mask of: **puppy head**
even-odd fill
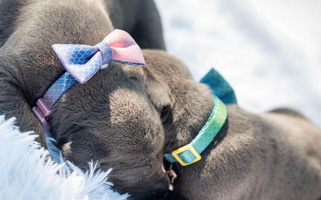
[[[162,170],[163,154],[176,148],[191,140],[207,119],[210,113],[212,105],[211,96],[207,87],[193,81],[188,70],[181,62],[161,51],[151,50],[143,52],[147,65],[142,67],[132,66],[114,63],[107,68],[99,71],[89,81],[82,85],[77,83],[67,91],[62,96],[53,107],[51,116],[49,120],[53,129],[53,134],[66,157],[77,165],[86,167],[89,160],[98,161],[100,168],[105,169],[114,168],[109,178],[115,184],[115,189],[121,192],[127,192],[135,198],[141,199],[154,197],[165,192],[168,187],[169,181],[167,176]]]

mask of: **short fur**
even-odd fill
[[[18,123],[23,132],[32,128],[38,133],[42,133],[42,128],[30,110],[30,106],[34,106],[37,99],[41,97],[49,86],[65,71],[51,49],[51,45],[55,43],[62,43],[85,44],[93,45],[98,43],[109,33],[115,28],[123,29],[130,33],[142,48],[148,48],[165,49],[162,33],[162,28],[158,12],[153,1],[147,0],[73,0],[2,0],[0,6],[0,82],[2,90],[0,92],[1,101],[0,106],[1,113],[5,113],[8,117],[15,116],[18,118]],[[44,141],[42,137],[40,141]]]
[[[53,107],[53,112],[49,119],[53,129],[53,133],[66,157],[84,167],[89,159],[98,160],[102,169],[115,168],[110,175],[118,191],[131,193],[133,199],[155,199],[162,196],[168,186],[168,178],[162,171],[163,154],[191,142],[208,118],[214,105],[210,89],[205,85],[196,83],[187,69],[179,60],[161,51],[153,50],[144,50],[144,56],[147,64],[143,67],[136,67],[115,63],[97,73],[90,81],[82,85],[77,83],[62,96]],[[202,155],[202,160],[188,167],[174,166],[179,175],[173,199],[207,200],[212,199],[315,199],[321,198],[321,130],[299,115],[289,110],[277,110],[273,112],[257,115],[244,111],[236,105],[229,105],[228,109],[229,117],[214,143],[208,147]],[[77,7],[71,6],[76,0],[62,1],[34,1],[28,0],[29,4],[21,6],[17,20],[11,20],[14,28],[9,29],[6,37],[2,36],[4,44],[0,50],[0,82],[2,89],[0,93],[0,109],[4,114],[17,116],[23,129],[28,130],[33,129],[41,134],[41,126],[29,109],[35,102],[64,70],[49,46],[54,43],[75,43],[94,44],[100,41],[112,28],[103,12],[97,10],[96,4],[82,4]],[[83,17],[85,21],[78,21],[76,15]],[[136,41],[142,41],[137,34]],[[115,15],[114,20],[122,18]]]

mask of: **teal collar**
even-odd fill
[[[188,144],[175,150],[170,153],[163,154],[165,158],[169,163],[174,163],[179,162],[183,166],[189,165],[198,161],[202,159],[200,154],[214,141],[214,139],[224,125],[227,118],[227,109],[224,103],[228,104],[233,103],[237,103],[234,91],[228,83],[218,72],[213,69],[211,69],[209,73],[205,75],[205,77],[201,79],[200,83],[204,83],[209,85],[213,92],[214,100],[215,104],[211,114],[209,118],[196,137]]]

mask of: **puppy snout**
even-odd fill
[[[155,199],[160,198],[168,191],[170,181],[168,176],[162,171],[161,167],[154,167],[150,165],[146,165],[142,166],[125,169],[116,169],[111,172],[109,176],[111,182],[113,182],[115,190],[122,193],[127,193],[131,195],[131,199]]]
[[[168,176],[166,175],[168,174],[164,174],[164,175],[157,179],[160,180],[154,184],[152,188],[157,191],[167,191],[169,187],[170,181]]]
[[[132,196],[129,198],[132,200],[151,200],[162,199],[168,190],[169,179],[166,177],[165,177],[159,181],[153,184],[152,183],[150,184],[146,187],[143,187],[141,184],[141,188],[137,190],[134,190],[128,193]]]

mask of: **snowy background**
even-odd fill
[[[321,1],[317,0],[228,0],[209,0],[205,1],[189,0],[156,0],[163,22],[167,52],[183,60],[193,73],[194,78],[198,80],[212,67],[216,68],[230,83],[234,87],[240,106],[252,112],[261,112],[280,107],[289,107],[299,110],[320,127],[321,127],[321,81]]]

